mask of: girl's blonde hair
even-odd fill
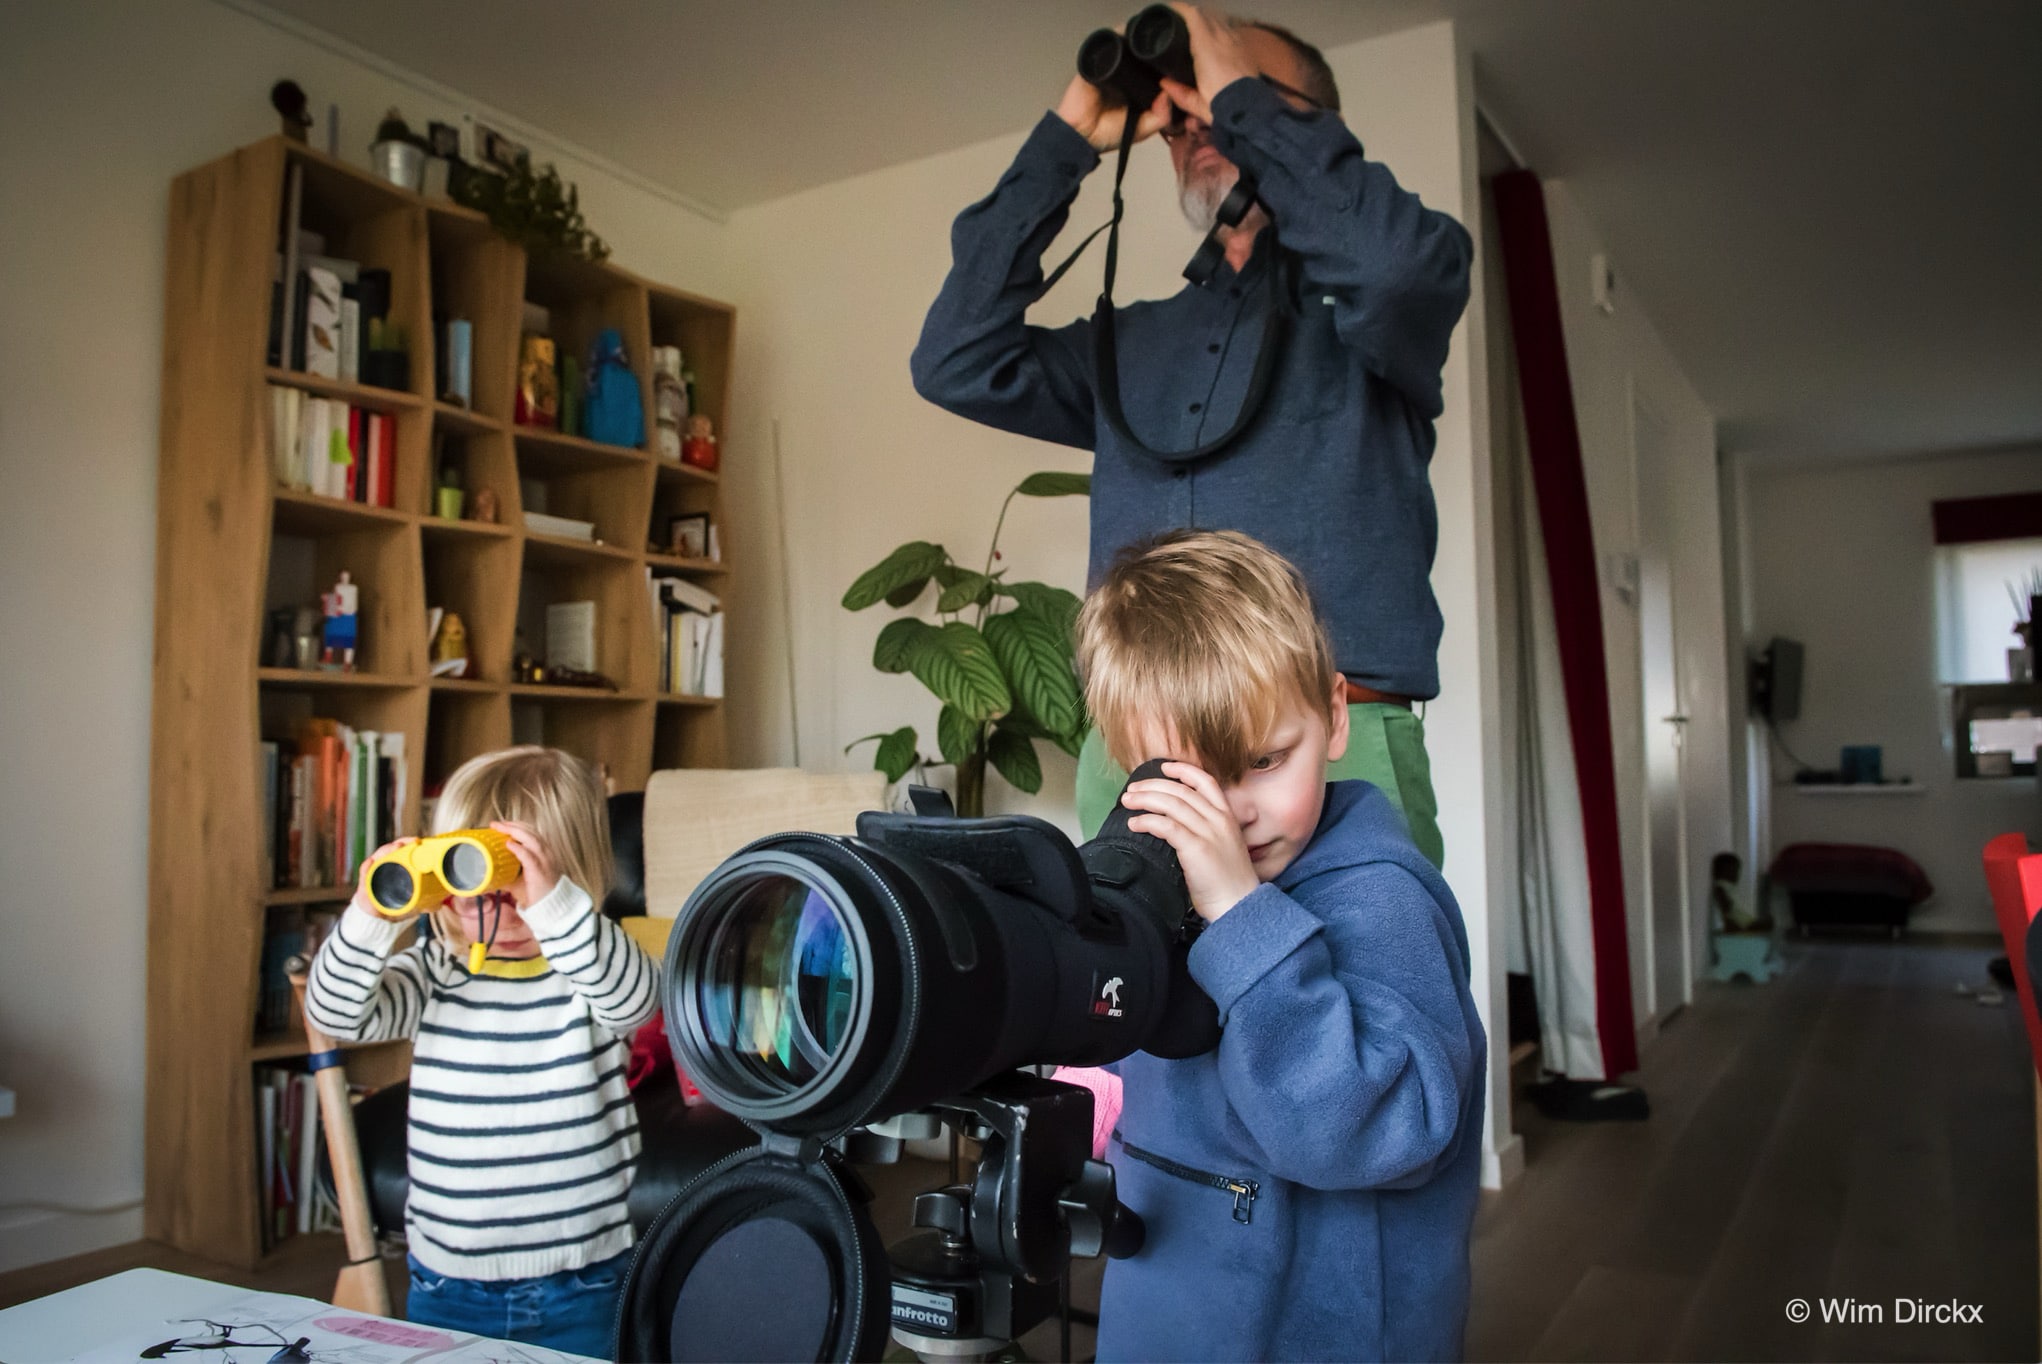
[[[599,907],[615,877],[604,784],[592,767],[575,756],[553,748],[526,744],[483,755],[460,766],[446,783],[435,810],[433,833],[485,827],[496,821],[512,821],[530,826],[554,859],[556,873],[580,886]],[[457,913],[444,906],[433,913],[435,930],[450,945],[466,946],[469,940]]]
[[[1332,718],[1334,666],[1330,647],[1300,574],[1288,561],[1256,540],[1239,532],[1178,531],[1138,542],[1123,550],[1079,613],[1077,655],[1089,709],[1113,759],[1126,771],[1154,755],[1135,751],[1148,722],[1157,722],[1221,782],[1237,781],[1259,754],[1255,751],[1287,704],[1295,700]]]

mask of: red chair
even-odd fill
[[[2037,1066],[2036,1113],[2038,1139],[2038,1194],[2042,1194],[2042,1014],[2038,1014],[2032,984],[2033,976],[2042,973],[2042,922],[2037,916],[2042,907],[2042,854],[2031,854],[2024,834],[2011,832],[1989,841],[1983,855],[1986,879],[2006,947],[2033,1058]],[[2042,1196],[2038,1196],[2038,1236],[2042,1236]]]
[[[1991,840],[1984,849],[1984,872],[2016,984],[2020,1005],[2038,1075],[2038,1083],[2042,1083],[2042,1014],[2038,1014],[2030,973],[2030,926],[2042,904],[2042,854],[2030,854],[2025,834],[2008,833]]]

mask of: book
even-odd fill
[[[314,1199],[310,1196],[315,1180],[318,1147],[322,1139],[317,1085],[314,1075],[303,1073],[293,1077],[298,1093],[298,1110],[297,1189],[299,1194],[295,1210],[297,1233],[307,1233],[314,1229]]]
[[[577,519],[550,515],[538,511],[528,510],[524,513],[527,529],[533,532],[569,539],[592,542],[595,528],[594,523]]]
[[[321,377],[337,380],[339,373],[341,282],[333,271],[322,266],[311,265],[303,272],[306,280],[304,326],[304,372]]]
[[[596,604],[593,600],[550,604],[546,609],[546,666],[550,669],[563,668],[584,672],[596,672]]]

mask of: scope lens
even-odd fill
[[[414,878],[409,869],[395,860],[381,862],[372,870],[370,878],[370,891],[375,902],[386,910],[399,911],[409,904],[414,894]]]
[[[774,1097],[790,1094],[811,1082],[839,1054],[852,1028],[861,982],[844,916],[826,895],[801,879],[780,873],[763,873],[733,889],[714,932],[696,988],[702,1030],[710,1047],[722,1051],[741,1073]]]
[[[443,878],[448,886],[461,893],[471,893],[486,882],[490,869],[490,860],[481,848],[471,843],[462,842],[453,846],[442,860]]]

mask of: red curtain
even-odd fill
[[[1947,545],[2042,537],[2042,492],[2024,493],[1937,501],[1932,504],[1935,544]]]
[[[1618,815],[1599,586],[1583,468],[1542,187],[1534,173],[1520,170],[1503,173],[1492,180],[1535,494],[1546,546],[1546,559],[1586,839],[1597,1022],[1607,1080],[1637,1068]]]

